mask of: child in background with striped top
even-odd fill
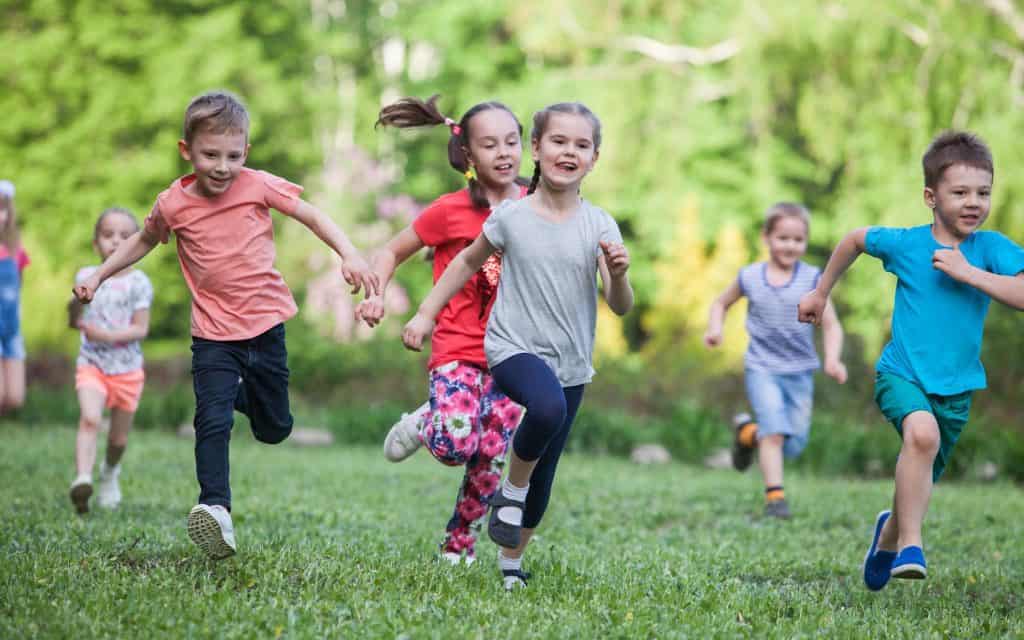
[[[712,304],[704,341],[709,348],[722,344],[722,327],[727,309],[743,296],[748,298],[747,330],[750,340],[745,356],[745,378],[747,394],[757,422],[743,414],[737,415],[733,452],[733,466],[742,472],[749,466],[756,448],[765,487],[765,516],[787,519],[791,516],[783,486],[783,459],[797,457],[808,442],[813,396],[813,372],[820,367],[811,327],[798,321],[796,307],[803,295],[814,289],[821,271],[801,260],[806,251],[809,232],[809,212],[800,204],[778,203],[767,210],[762,237],[769,251],[769,260],[749,265],[740,270],[738,277]],[[833,306],[829,302],[822,317],[825,374],[844,384],[848,375],[841,357],[843,332]]]

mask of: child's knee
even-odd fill
[[[533,427],[538,428],[549,435],[553,435],[563,426],[567,413],[564,397],[558,397],[546,398],[530,404],[527,410],[526,418]]]
[[[285,418],[275,417],[264,414],[257,418],[255,416],[250,418],[250,422],[253,434],[257,441],[267,444],[279,444],[289,437],[293,429],[294,420],[290,413]]]
[[[81,413],[79,421],[79,428],[81,431],[96,432],[98,431],[101,423],[101,414]]]
[[[938,428],[933,419],[931,420],[923,420],[904,424],[904,444],[916,451],[933,455],[939,450],[941,439]]]

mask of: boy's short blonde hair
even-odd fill
[[[779,220],[785,217],[794,217],[799,219],[804,223],[805,227],[809,232],[810,218],[810,214],[807,208],[800,204],[789,202],[778,202],[769,207],[765,213],[765,217],[763,229],[764,236],[770,234]]]
[[[197,133],[207,131],[215,133],[242,133],[248,136],[249,128],[249,116],[245,107],[237,97],[227,91],[211,91],[196,97],[192,100],[186,109],[183,128],[183,139],[189,144]]]

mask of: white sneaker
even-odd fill
[[[88,501],[93,492],[92,479],[91,474],[80,474],[72,483],[70,487],[69,493],[71,501],[75,507],[78,514],[86,514],[89,510]]]
[[[97,502],[100,507],[107,509],[115,509],[119,506],[122,497],[119,485],[118,478],[121,468],[119,464],[112,467],[108,467],[105,461],[101,466],[99,478],[97,485]]]
[[[464,563],[468,567],[475,563],[476,559],[474,555],[463,555],[459,553],[449,551],[441,554],[441,559],[453,566],[457,566]]]
[[[223,506],[199,504],[192,508],[188,516],[187,527],[189,538],[209,556],[214,559],[221,559],[229,557],[236,553],[236,546],[233,531],[233,526],[230,514]]]
[[[384,445],[384,455],[390,462],[399,462],[411,456],[422,444],[419,434],[419,424],[423,415],[429,411],[430,407],[429,402],[422,405],[413,412],[408,414],[403,414],[401,419],[393,425],[386,437]]]

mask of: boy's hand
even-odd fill
[[[358,320],[362,320],[370,327],[374,327],[379,324],[384,315],[385,309],[383,296],[375,295],[365,299],[358,304],[355,309],[355,315]]]
[[[403,342],[407,349],[415,351],[421,351],[424,339],[432,332],[435,322],[418,312],[405,326],[402,336]]]
[[[836,380],[839,383],[844,385],[848,377],[846,366],[841,361],[837,360],[835,361],[826,361],[824,365],[824,370],[826,374]]]
[[[72,291],[77,299],[84,304],[87,304],[91,302],[99,285],[99,283],[95,277],[96,276],[90,276],[82,282],[74,287]]]
[[[802,297],[798,305],[798,321],[806,323],[811,323],[816,326],[820,326],[823,314],[828,302],[827,296],[821,294],[816,289],[809,292]]]
[[[709,329],[705,332],[703,340],[705,345],[712,348],[721,345],[723,338],[721,330],[715,331]]]
[[[625,275],[630,265],[630,258],[627,250],[624,244],[605,241],[599,241],[599,245],[604,255],[606,264],[608,268],[610,276],[614,278],[620,278]]]
[[[965,282],[969,277],[970,272],[973,268],[956,245],[951,249],[942,249],[936,250],[933,254],[932,263],[934,268],[948,275],[954,279],[961,282]]]
[[[359,255],[343,260],[342,270],[342,274],[345,281],[349,284],[353,286],[351,293],[355,294],[359,292],[361,288],[365,289],[366,296],[379,295],[379,281],[378,276],[374,273],[365,259]]]

